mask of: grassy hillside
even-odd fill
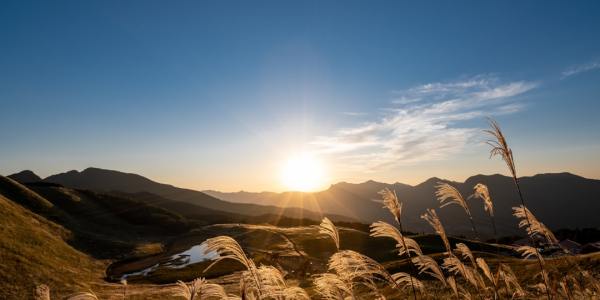
[[[5,196],[35,212],[40,213],[51,214],[54,210],[54,205],[50,202],[31,190],[26,187],[20,183],[8,177],[0,176],[0,194]]]
[[[156,241],[163,241],[189,230],[189,224],[185,218],[168,210],[148,204],[138,200],[106,194],[71,189],[56,185],[40,184],[30,184],[26,186],[8,178],[0,176],[0,194],[30,210],[62,226],[71,232],[68,243],[77,249],[93,255],[97,258],[112,258],[124,255],[134,250],[138,244]]]
[[[0,250],[0,281],[4,287],[0,289],[0,299],[30,299],[34,287],[38,284],[46,284],[51,288],[53,295],[60,297],[78,290],[87,289],[89,283],[97,281],[103,276],[103,264],[76,250],[67,244],[64,239],[68,238],[70,234],[67,230],[31,212],[0,194]]]

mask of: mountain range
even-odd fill
[[[89,168],[82,171],[70,171],[42,179],[29,170],[8,176],[16,181],[29,182],[37,180],[47,183],[58,184],[71,188],[103,192],[118,193],[139,199],[177,208],[179,212],[189,212],[185,205],[193,205],[196,209],[249,216],[268,215],[317,219],[326,216],[339,221],[357,221],[368,223],[379,220],[391,221],[391,216],[375,199],[379,198],[378,192],[385,188],[393,189],[403,203],[403,221],[407,230],[416,231],[429,231],[429,226],[419,217],[428,208],[436,208],[445,226],[452,234],[469,234],[470,226],[463,209],[455,206],[440,208],[434,194],[436,185],[443,182],[453,185],[467,198],[475,184],[482,183],[488,185],[495,207],[495,216],[498,230],[503,236],[521,233],[516,227],[517,220],[512,216],[511,207],[519,205],[519,200],[511,177],[500,175],[478,175],[470,177],[463,182],[450,181],[434,177],[414,186],[400,183],[391,184],[371,181],[356,184],[343,182],[331,185],[327,190],[309,193],[301,192],[263,192],[259,193],[245,192],[227,193],[209,190],[201,192],[156,182],[139,175],[95,168]],[[532,212],[551,229],[599,227],[597,212],[600,208],[600,180],[589,179],[568,173],[551,173],[519,178],[526,203]],[[484,234],[491,233],[490,221],[480,199],[468,199],[477,229]]]
[[[441,207],[435,196],[436,184],[447,183],[457,188],[466,199],[473,193],[473,188],[478,182],[488,186],[495,208],[495,217],[499,232],[504,235],[521,233],[516,228],[517,221],[512,215],[512,207],[520,205],[519,198],[512,177],[495,174],[493,175],[477,175],[467,178],[463,183],[434,177],[414,186],[400,183],[389,184],[370,180],[365,182],[356,184],[343,182],[331,185],[327,190],[313,193],[286,192],[280,193],[263,192],[259,193],[242,192],[232,193],[225,193],[214,191],[203,191],[208,194],[228,201],[245,203],[250,202],[268,205],[284,205],[288,207],[300,207],[325,213],[334,212],[368,223],[380,220],[392,221],[389,213],[381,208],[382,204],[376,201],[379,197],[378,192],[385,188],[393,189],[403,203],[403,220],[407,229],[415,231],[428,230],[428,225],[419,217],[428,208],[436,208],[445,226],[459,233],[469,233],[470,225],[462,208],[455,206]],[[520,183],[527,205],[536,216],[552,229],[598,227],[600,223],[595,212],[600,208],[600,180],[589,179],[568,173],[550,173],[518,178]],[[476,199],[467,199],[468,204],[479,232],[491,233],[489,216],[484,212],[482,200]]]

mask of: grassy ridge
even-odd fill
[[[56,296],[64,295],[76,290],[86,289],[89,283],[97,281],[102,277],[104,264],[99,262],[69,246],[64,239],[69,237],[70,233],[62,227],[55,224],[27,210],[3,196],[0,195],[0,210],[2,214],[0,221],[0,279],[3,287],[0,291],[0,299],[29,299],[36,284],[47,284]]]

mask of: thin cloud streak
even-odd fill
[[[368,115],[366,113],[362,112],[354,112],[348,111],[346,112],[342,112],[341,114],[348,116],[356,117]]]
[[[579,74],[580,73],[591,71],[596,69],[600,69],[600,61],[593,61],[588,63],[576,66],[571,67],[562,72],[562,79]]]
[[[331,160],[343,168],[351,170],[375,171],[400,165],[414,164],[425,161],[445,159],[449,156],[460,152],[480,129],[461,124],[461,122],[485,117],[491,115],[512,114],[521,111],[525,105],[516,101],[516,97],[535,88],[538,83],[523,81],[503,83],[496,78],[489,76],[478,76],[467,80],[444,83],[431,83],[400,91],[393,91],[392,106],[385,109],[384,115],[379,119],[353,127],[340,129],[334,135],[317,137],[311,144],[319,154],[331,156]]]

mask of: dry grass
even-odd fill
[[[494,216],[494,205],[487,186],[481,183],[477,183],[473,188],[474,192],[469,198],[477,198],[482,199],[484,205],[484,209],[488,214],[490,218],[493,229],[495,239],[497,244],[497,239],[498,239],[497,235],[497,231]]]
[[[439,182],[436,188],[435,194],[437,198],[441,205],[440,208],[453,204],[460,205],[468,216],[474,235],[479,236],[477,231],[468,205],[466,201],[463,197],[461,193],[454,187],[446,183]]]
[[[315,288],[318,294],[324,299],[329,300],[346,299],[348,298],[355,299],[354,293],[351,284],[346,281],[336,274],[330,273],[325,273],[319,275],[315,277],[314,281]]]
[[[428,222],[432,227],[437,234],[439,235],[443,242],[445,248],[448,253],[452,252],[449,240],[448,239],[444,228],[435,210],[433,209],[428,209],[426,213],[421,216],[421,218]]]
[[[529,209],[522,205],[517,207],[513,207],[513,215],[520,220],[519,225],[518,223],[519,228],[525,228],[528,235],[534,238],[539,235],[545,238],[548,243],[553,244],[559,244],[557,239],[552,232],[529,211]]]
[[[325,234],[329,236],[334,242],[336,246],[336,247],[339,251],[340,245],[339,233],[338,231],[334,224],[326,217],[322,220],[322,221],[319,227],[319,233]]]
[[[176,296],[180,296],[188,300],[192,300],[196,299],[196,296],[200,294],[201,287],[205,284],[205,280],[203,278],[199,278],[194,280],[188,284],[178,280],[177,284],[179,288],[177,294],[176,292]]]
[[[91,292],[81,292],[83,293],[78,293],[68,297],[67,300],[98,300],[98,298],[95,293]]]
[[[456,243],[453,249],[442,222],[434,209],[429,209],[420,217],[428,222],[443,242],[445,252],[435,255],[424,255],[418,242],[402,234],[402,204],[394,191],[387,189],[380,192],[384,206],[393,216],[398,226],[381,221],[371,224],[370,236],[393,239],[399,256],[407,255],[406,264],[414,268],[413,273],[403,272],[392,273],[376,260],[353,250],[340,250],[340,235],[338,229],[330,219],[324,218],[318,228],[318,233],[325,235],[333,241],[336,247],[334,252],[327,261],[327,272],[313,276],[308,290],[292,284],[286,278],[287,272],[279,267],[257,264],[233,237],[219,236],[205,240],[207,251],[215,251],[220,256],[205,269],[210,269],[224,260],[233,260],[244,266],[244,271],[239,272],[239,279],[235,285],[239,290],[236,294],[228,293],[224,286],[199,278],[187,283],[179,281],[175,286],[170,287],[172,296],[188,299],[282,299],[299,300],[310,299],[309,290],[317,298],[337,300],[358,299],[396,299],[408,297],[407,290],[412,290],[413,298],[430,299],[453,298],[460,299],[530,299],[542,297],[566,299],[600,299],[600,283],[596,278],[598,259],[584,256],[553,259],[544,257],[535,245],[518,247],[522,260],[510,258],[477,257],[481,252],[473,253],[465,243]],[[524,229],[532,241],[542,236],[548,244],[557,244],[558,240],[548,228],[533,215],[526,206],[519,185],[512,151],[497,123],[490,119],[491,129],[486,131],[493,139],[487,142],[492,146],[491,156],[499,155],[508,166],[521,200],[521,205],[513,208],[515,217],[519,220],[519,227]],[[477,234],[468,204],[459,191],[449,184],[439,182],[435,194],[442,207],[453,204],[461,206],[471,221],[473,232]],[[494,206],[487,185],[477,184],[470,198],[483,199],[484,208],[492,220],[493,227]],[[49,300],[48,287],[41,287],[35,291],[41,295],[39,299]],[[71,299],[97,299],[93,293],[80,293]],[[588,268],[581,268],[578,261],[592,261]],[[126,283],[120,286],[123,290],[123,298],[129,297]],[[573,261],[577,263],[577,269],[572,269]],[[535,265],[531,258],[538,262],[539,270]]]
[[[387,188],[386,188],[378,193],[382,196],[382,204],[383,202],[385,208],[387,208],[394,217],[396,221],[396,222],[400,223],[401,221],[402,202],[400,202],[395,192]]]
[[[494,209],[493,202],[490,196],[489,190],[487,186],[481,183],[477,183],[473,188],[474,192],[470,197],[479,198],[483,200],[484,205],[484,209],[489,215],[493,217],[494,215]]]
[[[411,259],[412,258],[411,253],[418,255],[422,255],[423,254],[421,249],[417,242],[409,238],[407,238],[401,233],[402,229],[401,213],[402,211],[402,203],[398,198],[395,192],[386,188],[378,193],[383,197],[384,208],[387,208],[394,217],[400,229],[398,229],[390,224],[383,222],[376,222],[371,225],[371,236],[376,237],[386,237],[394,239],[397,242],[396,247],[398,250],[400,256],[406,254],[414,271],[416,269]],[[393,274],[393,279],[396,284],[409,283],[411,287],[414,299],[416,300],[417,296],[417,290],[422,291],[422,286],[418,280],[407,274],[401,273]]]

